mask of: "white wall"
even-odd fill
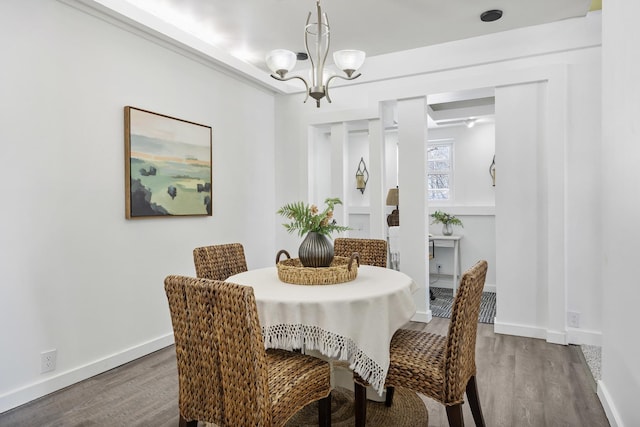
[[[273,95],[115,25],[54,0],[8,1],[0,2],[0,37],[3,41],[0,116],[2,207],[0,215],[0,270],[3,274],[0,289],[0,412],[171,343],[173,335],[162,281],[167,274],[195,275],[191,253],[195,246],[235,241],[244,243],[249,267],[271,265],[276,251],[273,241],[275,225],[274,184],[274,104]],[[124,136],[123,107],[129,105],[212,126],[213,130],[213,217],[124,220]],[[57,348],[57,370],[40,375],[40,352]]]
[[[510,130],[508,144],[520,144],[531,139],[540,158],[528,176],[514,167],[511,185],[535,189],[540,202],[535,221],[542,224],[541,233],[527,233],[528,240],[515,242],[508,235],[516,236],[509,227],[499,227],[500,215],[496,215],[496,243],[503,233],[505,249],[536,247],[533,265],[511,265],[495,260],[498,271],[509,272],[509,283],[496,283],[498,290],[515,286],[511,281],[535,268],[541,279],[533,284],[533,301],[516,292],[507,292],[497,303],[507,309],[501,319],[507,333],[544,338],[554,342],[577,342],[600,343],[601,315],[598,307],[600,283],[600,266],[591,262],[598,254],[599,248],[592,243],[599,215],[574,183],[591,181],[591,171],[599,167],[597,156],[592,155],[600,143],[597,118],[599,114],[600,14],[591,14],[587,17],[485,36],[412,51],[406,58],[392,55],[396,63],[406,64],[412,75],[391,80],[371,81],[394,68],[382,58],[371,58],[363,72],[364,79],[356,85],[332,88],[332,104],[323,104],[321,110],[303,105],[301,95],[279,96],[276,102],[277,151],[287,154],[288,162],[303,164],[308,155],[307,147],[299,142],[308,126],[369,117],[372,111],[377,114],[382,102],[448,92],[490,87],[505,87],[543,82],[541,97],[548,109],[537,113],[541,119],[534,138],[496,115],[496,136],[501,128]],[[276,179],[301,186],[278,186],[277,199],[287,200],[298,194],[304,194],[309,175],[307,169],[281,169]],[[572,330],[565,324],[568,307],[581,313],[581,323],[589,327]],[[511,150],[508,158],[495,155],[500,171],[510,164],[519,164],[523,151]],[[505,111],[526,113],[527,108],[513,97],[505,107]],[[509,224],[525,229],[533,225],[516,217]],[[575,224],[567,220],[578,211],[582,217]],[[506,177],[498,172],[497,192]],[[504,203],[514,203],[520,196],[514,191],[516,197]],[[575,149],[579,144],[585,150],[578,153]],[[501,204],[496,193],[496,209]],[[531,310],[516,310],[525,305]],[[584,126],[589,132],[576,131]],[[533,188],[526,183],[533,179]],[[422,180],[417,174],[413,179]]]
[[[310,194],[310,203],[315,203],[319,205],[328,198],[332,197],[331,186],[332,182],[330,178],[331,174],[331,149],[330,134],[326,129],[316,128],[312,128],[310,132],[312,136],[312,140],[310,144],[310,149],[313,154],[310,158],[310,168],[314,176],[323,176],[327,179],[318,179],[310,182],[311,187]]]
[[[465,237],[460,241],[461,265],[463,270],[470,268],[478,259],[486,259],[489,264],[486,282],[486,290],[495,291],[495,189],[492,185],[488,170],[495,151],[495,127],[493,121],[488,121],[471,128],[464,126],[455,126],[429,129],[429,141],[452,140],[454,147],[454,188],[455,200],[442,202],[429,201],[429,213],[440,210],[456,215],[463,221],[464,227],[455,227],[454,232]],[[435,258],[429,262],[430,281],[435,287],[453,288],[452,277],[454,259],[452,245],[440,242],[435,254]],[[386,133],[386,153],[387,183],[385,188],[395,187],[397,181],[397,167],[398,145],[397,131],[389,129]],[[438,224],[429,224],[429,233],[435,235],[442,234],[442,226]],[[440,277],[434,277],[438,272],[437,265],[441,265]],[[386,210],[389,214],[394,207],[387,207]]]
[[[429,141],[452,140],[454,149],[454,161],[453,200],[441,202],[431,201],[429,205],[430,214],[438,210],[458,216],[463,223],[463,227],[454,227],[454,234],[465,236],[460,242],[461,267],[463,272],[481,259],[487,260],[489,266],[485,286],[486,290],[495,291],[496,282],[495,211],[495,191],[489,173],[489,167],[495,153],[495,124],[491,121],[486,122],[478,122],[474,127],[458,126],[430,129],[429,134]],[[437,265],[441,265],[440,275],[453,275],[453,249],[437,247],[435,251],[435,257],[429,264],[431,274],[438,274]],[[448,277],[440,277],[434,286],[443,287],[453,287],[452,280]],[[430,224],[429,230],[432,235],[442,234],[442,224]]]
[[[347,152],[346,171],[348,179],[346,185],[347,189],[345,202],[348,206],[348,226],[352,228],[347,234],[349,237],[362,238],[371,238],[371,233],[370,220],[371,214],[370,203],[371,187],[362,192],[356,188],[356,179],[355,175],[362,157],[367,166],[367,170],[370,171],[372,166],[369,157],[369,139],[368,130],[350,131],[347,146]]]
[[[349,133],[348,146],[348,155],[346,164],[348,180],[347,185],[347,202],[350,207],[357,208],[369,208],[370,204],[371,187],[363,193],[356,188],[356,180],[355,176],[361,157],[367,166],[369,172],[371,168],[371,163],[369,159],[369,144],[368,131],[352,131]]]
[[[640,287],[635,265],[638,260],[638,242],[640,238],[640,204],[638,197],[640,186],[640,152],[638,118],[640,114],[640,80],[640,57],[636,41],[640,39],[640,28],[637,24],[637,18],[640,14],[640,2],[609,1],[603,3],[603,75],[602,98],[603,103],[602,136],[602,167],[596,175],[602,182],[600,203],[591,207],[601,213],[602,237],[602,251],[601,256],[603,291],[597,295],[603,305],[603,356],[602,379],[598,385],[598,393],[613,427],[630,427],[640,425],[640,414],[637,409],[637,397],[640,393],[640,344],[636,315],[640,298]]]
[[[347,125],[347,137],[344,148],[345,158],[343,159],[346,170],[340,172],[344,177],[344,183],[345,191],[341,191],[338,197],[332,189],[332,182],[336,173],[332,171],[340,169],[332,167],[331,156],[331,131],[324,128],[311,128],[312,139],[310,143],[310,175],[316,178],[309,181],[310,189],[309,199],[300,199],[308,203],[314,203],[321,207],[326,198],[340,197],[343,203],[342,209],[347,211],[346,221],[342,224],[353,228],[341,236],[360,237],[370,237],[370,188],[363,193],[356,189],[356,181],[355,174],[361,158],[363,158],[369,172],[372,167],[369,160],[369,136],[366,130],[349,131]],[[294,241],[291,251],[298,251]],[[341,237],[338,235],[331,235],[332,238]]]
[[[452,139],[454,148],[454,200],[442,202],[430,201],[430,208],[444,210],[444,206],[495,206],[495,191],[489,173],[489,167],[495,153],[495,124],[491,122],[478,122],[474,127],[458,126],[430,129],[429,134],[429,141],[445,140]]]

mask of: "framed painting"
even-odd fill
[[[181,216],[212,216],[212,127],[132,107],[127,105],[124,110],[125,120],[125,182],[126,218],[130,219],[154,217]]]

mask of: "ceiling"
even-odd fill
[[[592,6],[591,0],[376,0],[321,0],[321,6],[328,16],[332,34],[331,51],[350,48],[365,51],[369,57],[442,43],[522,27],[547,23],[574,17],[585,16]],[[315,10],[315,1],[309,0],[123,0],[255,66],[264,69],[265,54],[276,47],[304,53],[304,27],[308,13]],[[480,13],[492,9],[503,10],[503,18],[493,22],[481,22]]]
[[[518,28],[585,16],[589,11],[601,9],[601,0],[374,0],[322,0],[321,5],[328,18],[331,29],[331,52],[342,49],[364,50],[368,57],[381,55]],[[315,12],[315,1],[308,0],[79,0],[124,17],[142,27],[150,27],[184,45],[188,45],[233,69],[269,84],[277,83],[269,78],[264,59],[267,53],[277,47],[304,53],[304,27],[309,12]],[[471,93],[460,93],[429,96],[429,127],[460,125],[469,117],[492,121],[494,103],[493,89],[484,89]],[[502,19],[492,22],[481,22],[480,15],[486,10],[499,9],[503,11]],[[292,74],[309,67],[308,61],[300,61]],[[330,54],[327,62],[333,62]]]

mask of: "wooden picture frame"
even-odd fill
[[[126,218],[131,219],[155,217],[188,216],[212,216],[213,187],[212,182],[212,128],[207,126],[133,107],[127,105],[124,109],[125,129],[125,192]]]

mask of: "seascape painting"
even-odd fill
[[[211,216],[213,195],[211,161],[212,131],[211,127],[127,106],[125,110],[126,194],[126,218],[134,218],[176,216]]]

